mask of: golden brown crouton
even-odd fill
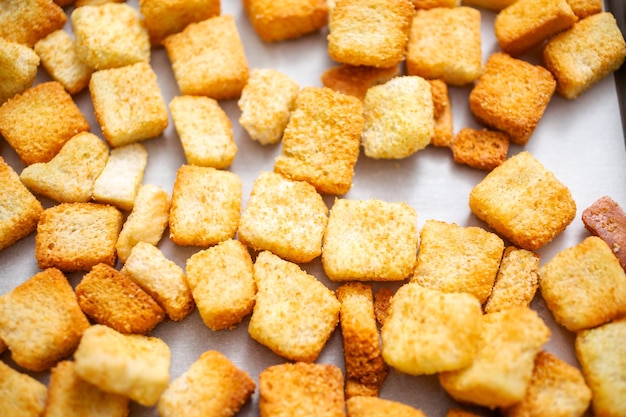
[[[601,13],[603,10],[603,4],[602,0],[567,0],[567,1],[575,15],[580,19],[583,19],[593,14]]]
[[[0,360],[0,410],[7,416],[34,417],[40,417],[43,413],[46,405],[47,387],[36,379],[27,374],[19,372]]]
[[[273,42],[297,38],[316,31],[326,26],[328,18],[328,7],[325,0],[306,0],[302,1],[288,0],[277,1],[273,0],[244,0],[242,4],[254,29],[260,38],[266,42]]]
[[[434,117],[434,133],[431,142],[432,146],[444,147],[449,147],[453,143],[454,137],[451,102],[447,84],[443,81],[439,79],[429,80],[431,87],[431,94],[433,99]]]
[[[604,196],[585,209],[582,214],[582,220],[586,229],[592,234],[601,238],[606,242],[617,257],[623,269],[626,269],[626,213],[610,196]]]
[[[0,85],[0,105],[17,94],[22,92],[31,87],[34,83],[40,61],[38,54],[26,45],[15,42],[8,41],[0,37],[0,77],[3,81]]]
[[[375,293],[374,298],[374,309],[377,322],[382,326],[385,322],[388,317],[391,300],[395,292],[386,287],[382,287]]]
[[[5,0],[0,11],[0,38],[4,38],[5,40],[24,44],[32,48],[36,42],[45,37],[53,31],[63,28],[67,20],[67,17],[62,8],[53,2],[48,0]]]
[[[480,415],[475,413],[458,408],[450,408],[446,414],[446,417],[481,417]]]
[[[489,171],[503,163],[506,159],[509,146],[509,135],[503,132],[489,130],[487,129],[478,130],[470,128],[462,128],[457,134],[452,144],[453,157],[455,162],[467,165],[473,168]]]
[[[324,71],[321,76],[322,84],[326,87],[339,92],[356,97],[362,100],[365,98],[366,91],[372,86],[385,83],[401,73],[398,65],[386,68],[382,68],[363,66],[356,66],[343,64],[343,65],[334,66]]]
[[[404,417],[426,417],[424,413],[420,410],[399,402],[384,399],[376,397],[359,396],[346,399],[347,413],[347,417],[385,417],[389,416]]]

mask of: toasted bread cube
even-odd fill
[[[242,43],[233,16],[229,15],[220,15],[195,23],[191,23],[181,32],[168,36],[163,43],[171,62],[176,82],[182,95],[196,95],[207,96],[217,100],[235,99],[240,97],[241,92],[247,82],[249,75],[249,69]]]
[[[593,235],[598,236],[606,242],[617,257],[623,269],[626,269],[626,213],[610,196],[604,196],[585,209],[582,214],[582,220],[586,229]]]
[[[194,96],[178,96],[173,98],[169,105],[175,127],[180,139],[186,159],[188,164],[223,169],[228,168],[234,159],[238,150],[234,140],[232,126],[228,116],[216,100],[208,97]]]
[[[94,134],[87,132],[81,132],[66,142],[57,154],[48,162],[35,163],[24,168],[20,175],[20,179],[33,193],[44,196],[59,202],[87,202],[91,201],[94,184],[107,163],[109,156],[109,149],[106,143]]]
[[[264,145],[277,143],[281,140],[292,110],[300,87],[297,82],[293,80],[288,76],[276,70],[269,68],[265,69],[253,69],[238,101],[238,105],[241,111],[239,122],[252,139]]]
[[[117,147],[152,138],[161,134],[168,124],[168,117],[167,108],[157,81],[156,75],[148,63],[138,63],[124,67],[98,71],[92,75],[89,87],[96,117],[102,129],[102,133],[112,147]]]
[[[303,270],[296,264],[282,259],[265,250],[258,255],[254,264],[254,277],[257,287],[256,303],[249,324],[248,331],[251,337],[277,354],[293,361],[312,362],[318,357],[337,324],[340,304],[334,293],[314,277]]]
[[[557,322],[574,332],[598,326],[626,314],[626,274],[606,242],[595,235],[587,238],[577,245],[564,250],[553,257],[549,262],[542,266],[539,272],[539,284],[542,296]]]
[[[463,0],[463,5],[470,6],[498,12],[514,3],[519,0]]]
[[[503,132],[489,130],[487,129],[478,130],[470,128],[462,128],[457,134],[453,142],[451,147],[453,154],[454,161],[460,164],[464,164],[477,169],[489,171],[502,164],[506,159],[509,146],[509,135]]]
[[[75,7],[92,6],[97,6],[102,5],[108,3],[122,3],[126,1],[124,0],[74,0],[74,3]],[[64,1],[66,0],[61,0]]]
[[[379,67],[392,67],[404,60],[411,22],[414,12],[413,3],[409,0],[337,0],[329,19],[328,52],[331,58],[338,63]]]
[[[390,288],[382,287],[375,293],[374,298],[374,310],[377,322],[382,326],[385,322],[388,317],[390,304],[394,293]]]
[[[469,84],[480,76],[482,69],[482,56],[480,27],[481,19],[479,10],[468,7],[455,7],[417,10],[412,23],[406,56],[407,74],[412,75],[418,75],[427,79],[440,79],[448,84],[458,86]]]
[[[39,417],[43,414],[46,405],[47,391],[47,387],[36,379],[25,373],[18,372],[0,360],[0,408],[6,416]]]
[[[223,171],[208,167],[201,167],[190,165],[183,165],[178,169],[173,189],[169,218],[170,238],[175,244],[190,246],[209,246],[234,237],[239,224],[242,196],[242,182],[236,174],[228,171]]]
[[[82,334],[90,324],[81,311],[73,290],[64,274],[56,268],[50,268],[36,274],[26,281],[0,297],[0,335],[10,350],[12,359],[20,366],[32,371],[41,371],[49,369],[62,359],[72,354],[78,345]]]
[[[454,135],[451,104],[447,83],[439,79],[429,80],[431,87],[431,94],[433,99],[434,119],[434,133],[431,142],[432,146],[443,147],[448,147],[452,145],[454,139]]]
[[[603,4],[602,0],[567,0],[568,3],[575,15],[580,19],[584,19],[584,18],[594,14],[601,13],[603,10]]]
[[[461,5],[461,0],[412,0],[416,10],[417,9],[422,9],[443,8],[453,8],[457,7]]]
[[[324,237],[322,259],[323,268],[329,278],[334,281],[402,281],[410,275],[415,265],[418,239],[417,226],[417,215],[415,209],[405,203],[400,202],[390,203],[374,199],[362,200],[337,199],[330,211],[329,221]]]
[[[344,64],[332,67],[324,71],[321,76],[321,81],[324,86],[336,91],[359,98],[363,100],[368,89],[375,85],[382,84],[390,80],[394,77],[400,74],[400,68],[398,65],[385,68],[381,68],[365,66],[356,66]]]
[[[459,370],[440,373],[439,379],[445,391],[455,400],[492,408],[510,406],[523,400],[531,380],[535,357],[550,337],[550,330],[534,310],[522,307],[516,307],[499,312],[486,314],[482,318],[482,329],[477,351],[473,361],[468,367]]]
[[[536,355],[532,378],[524,399],[520,402],[510,407],[503,409],[502,413],[504,417],[525,417],[530,415],[553,416],[563,416],[582,417],[589,406],[591,399],[591,393],[579,369],[561,360],[549,352],[541,351]]]
[[[37,198],[33,196],[20,180],[18,175],[8,163],[0,156],[0,251],[35,231],[40,217],[43,211],[43,207]]]
[[[576,23],[573,27],[549,40],[544,49],[543,56],[546,66],[556,78],[558,94],[573,100],[600,80],[620,68],[626,57],[626,44],[614,16],[607,12],[592,15]]]
[[[58,363],[51,371],[45,417],[64,417],[76,415],[95,415],[105,417],[126,417],[129,411],[128,406],[130,401],[127,397],[117,394],[106,392],[94,385],[84,380],[77,374],[75,362],[66,360]]]
[[[146,242],[138,242],[133,248],[121,271],[129,277],[147,293],[158,302],[170,319],[174,321],[181,321],[195,308],[191,292],[182,268],[172,261],[166,258],[159,248]]]
[[[62,8],[53,2],[48,0],[8,0],[3,3],[3,7],[0,10],[0,37],[8,41],[24,44],[32,48],[36,42],[45,37],[53,31],[63,28],[67,20],[67,17]]]
[[[37,72],[40,61],[38,54],[26,45],[15,42],[10,42],[0,37],[0,76],[3,81],[0,85],[0,105],[17,94],[21,93],[33,85]]]
[[[402,76],[394,78],[383,84],[371,87],[367,92],[365,96],[363,109],[364,113],[364,125],[361,140],[366,156],[377,159],[400,159],[405,158],[426,147],[431,141],[434,135],[434,106],[430,83],[419,76]]]
[[[479,122],[510,135],[510,141],[516,144],[523,145],[527,143],[540,120],[556,88],[556,82],[550,72],[544,68],[510,56],[501,52],[496,52],[490,56],[485,64],[483,73],[478,79],[470,94],[469,100],[471,112]]]
[[[207,415],[229,417],[234,416],[248,399],[250,399],[255,389],[255,384],[252,378],[244,371],[240,369],[225,356],[217,351],[211,350],[202,354],[198,360],[191,365],[189,369],[171,383],[163,393],[158,403],[159,415],[163,417],[184,417],[192,415]]]
[[[518,247],[529,250],[535,250],[544,246],[565,229],[572,221],[576,214],[576,205],[567,186],[562,183],[531,154],[524,151],[510,158],[493,170],[470,191],[469,204],[472,212],[491,227]]]
[[[379,417],[392,416],[415,417],[426,417],[424,413],[420,410],[399,402],[370,396],[358,396],[346,399],[347,417]]]
[[[622,319],[591,329],[579,332],[576,336],[575,345],[575,351],[587,384],[592,392],[592,409],[597,417],[621,416],[626,414],[626,404],[624,400],[624,393],[626,389],[626,381],[622,378],[626,371],[626,364],[623,359],[626,355],[626,346],[623,342],[626,337],[626,319]]]
[[[8,100],[0,108],[0,133],[15,151],[22,162],[27,165],[39,162],[47,162],[52,159],[68,140],[80,132],[88,131],[90,127],[89,123],[73,100],[60,83],[53,81],[39,84]]]
[[[293,181],[272,172],[262,172],[254,182],[247,205],[241,217],[238,233],[238,237],[241,242],[255,250],[268,250],[284,259],[298,263],[308,263],[322,254],[322,238],[328,222],[328,209],[321,196],[312,185],[303,181]]]
[[[306,0],[302,1],[292,0],[284,0],[277,2],[270,0],[244,0],[242,4],[254,29],[260,38],[266,42],[273,42],[297,38],[317,31],[327,25],[328,18],[328,7],[325,0]]]
[[[81,378],[105,391],[122,395],[145,406],[155,405],[168,384],[171,352],[167,344],[159,338],[140,335],[124,335],[107,326],[96,324],[87,329],[84,333],[75,355],[75,369]]]
[[[345,400],[343,392],[343,374],[338,367],[328,364],[313,364],[297,362],[298,363],[288,363],[271,366],[262,371],[259,376],[260,415],[264,417],[284,415],[304,415],[324,417],[345,417]]]
[[[480,415],[475,413],[458,408],[450,408],[446,414],[446,417],[481,417]]]

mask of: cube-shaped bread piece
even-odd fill
[[[338,63],[379,67],[391,67],[398,64],[404,60],[411,22],[414,12],[413,3],[409,0],[337,0],[329,18],[328,52],[330,57]]]
[[[152,138],[161,134],[168,124],[168,117],[167,108],[157,81],[156,75],[149,63],[141,62],[136,64],[130,65],[124,67],[98,71],[92,75],[89,88],[94,107],[95,115],[104,136],[112,147],[117,147]]]
[[[462,128],[457,134],[453,142],[451,147],[453,154],[454,161],[460,164],[464,164],[477,169],[489,171],[503,163],[506,159],[509,146],[509,135],[503,132],[485,129],[479,130],[471,128]]]
[[[601,13],[603,10],[603,0],[567,0],[567,1],[575,15],[580,19],[584,19],[584,18],[594,14]]]
[[[422,9],[443,8],[452,8],[457,7],[461,5],[461,0],[412,0],[416,10],[417,9]]]
[[[401,73],[399,65],[383,68],[342,64],[330,68],[324,71],[320,78],[324,86],[336,91],[359,98],[363,100],[368,89],[375,85],[382,84],[390,80]]]
[[[432,146],[445,147],[449,147],[453,143],[454,137],[451,102],[447,84],[443,81],[439,79],[429,80],[431,87],[431,94],[433,99],[434,119],[434,133],[431,142]]]
[[[10,350],[12,359],[20,366],[32,371],[41,371],[49,369],[62,359],[72,354],[77,347],[83,333],[90,323],[80,309],[73,290],[64,274],[56,268],[50,268],[36,274],[26,281],[0,297],[0,335]]]
[[[30,193],[30,192],[20,180],[18,175],[8,163],[0,156],[0,251],[35,231],[41,214],[43,211],[43,207],[37,198]]]
[[[624,393],[626,389],[626,381],[622,378],[626,371],[626,364],[623,360],[626,356],[626,346],[623,342],[626,337],[626,319],[622,319],[591,329],[579,332],[576,336],[575,345],[576,356],[581,366],[582,372],[588,385],[592,392],[592,408],[596,416],[601,417],[619,416],[626,415],[626,404],[624,400]]]
[[[193,298],[183,270],[174,262],[166,258],[162,251],[154,245],[144,242],[138,242],[133,248],[121,271],[129,277],[154,299],[160,305],[171,320],[179,321],[186,317],[194,308]]]
[[[407,74],[416,75],[429,79],[440,79],[448,84],[458,86],[469,84],[480,76],[482,69],[482,55],[480,26],[481,22],[480,12],[474,8],[464,7],[443,8],[426,9],[418,9],[412,22],[406,55]]]
[[[47,36],[39,41],[34,45],[34,49],[41,59],[41,63],[46,71],[52,79],[61,83],[70,94],[76,94],[83,90],[88,84],[94,70],[80,60],[74,40],[69,33],[64,30],[57,30]]]
[[[576,205],[567,186],[560,181],[531,154],[525,151],[510,158],[493,170],[470,191],[469,204],[472,212],[497,232],[519,247],[528,250],[535,250],[544,246],[565,229],[572,221],[576,214]]]
[[[123,67],[140,62],[149,63],[151,50],[149,36],[137,10],[125,3],[110,2],[100,5],[91,5],[75,8],[70,15],[77,53],[80,59],[89,67],[98,70]]]
[[[483,304],[490,295],[498,270],[504,249],[504,242],[499,236],[479,227],[464,227],[456,224],[433,220],[427,220],[420,232],[420,245],[417,257],[417,263],[411,281],[416,282],[425,287],[436,289],[445,292],[466,292],[472,294]]]
[[[381,287],[374,295],[374,310],[377,322],[382,326],[385,322],[388,317],[390,304],[395,291],[385,287]]]
[[[484,70],[471,91],[469,99],[470,109],[476,119],[481,123],[510,135],[510,141],[516,144],[523,145],[527,143],[539,122],[556,88],[556,82],[550,72],[544,68],[519,59],[514,58],[502,52],[496,52],[490,56],[484,66]]]
[[[552,73],[556,79],[558,93],[567,98],[574,99],[600,80],[620,68],[626,58],[626,44],[614,16],[609,12],[595,14],[577,22],[574,26],[550,39],[543,50],[543,58],[546,66]]]
[[[430,83],[422,77],[416,76],[395,77],[386,83],[371,87],[367,92],[363,103],[364,119],[364,124],[361,142],[366,156],[377,159],[400,159],[405,158],[426,147],[431,141],[434,135],[434,105]]]
[[[469,293],[447,293],[423,287],[416,283],[408,283],[399,288],[392,299],[388,317],[381,330],[383,348],[382,353],[387,364],[402,372],[413,375],[434,374],[439,372],[456,370],[470,366],[476,354],[481,333],[482,312],[480,302]]]
[[[156,404],[162,392],[166,389],[169,382],[169,372],[171,357],[171,353],[167,344],[159,338],[140,335],[124,335],[107,326],[95,324],[86,330],[74,355],[76,366],[76,371],[82,379],[97,386],[104,391],[123,395],[144,406],[151,406]]]
[[[254,264],[254,277],[257,287],[256,303],[249,324],[248,331],[251,337],[277,354],[293,361],[312,362],[318,357],[337,325],[340,306],[335,294],[314,277],[303,270],[296,264],[282,259],[265,250],[258,255]]]
[[[440,373],[439,379],[445,391],[456,401],[470,403],[490,408],[510,406],[523,400],[531,380],[535,357],[550,337],[550,330],[534,310],[522,307],[516,307],[499,312],[486,314],[482,318],[482,329],[477,351],[473,361],[468,367],[459,370]]]
[[[518,56],[528,51],[553,35],[572,26],[578,19],[569,5],[567,0],[519,0],[498,13],[494,22],[494,31],[499,44],[503,51],[514,56]]]
[[[169,218],[170,238],[175,244],[187,246],[209,246],[234,237],[239,224],[242,196],[242,182],[236,174],[228,171],[224,171],[209,167],[202,167],[190,165],[183,165],[178,169],[173,189]]]
[[[302,37],[325,27],[328,21],[328,8],[325,0],[282,0],[278,2],[271,0],[244,0],[242,4],[254,29],[260,38],[266,42],[273,42]]]
[[[425,414],[420,410],[399,402],[377,397],[364,396],[350,397],[346,400],[347,414],[348,417],[379,417],[392,416],[415,417],[425,417]]]
[[[33,85],[37,72],[40,61],[39,55],[29,47],[21,43],[13,42],[0,38],[0,76],[3,81],[0,87],[0,105],[17,94],[21,93]]]
[[[344,381],[342,371],[334,365],[326,364],[313,364],[298,362],[296,363],[287,363],[271,366],[262,371],[259,376],[260,415],[264,417],[274,416],[303,415],[326,417],[345,417],[345,400],[343,392],[343,385]]]
[[[65,417],[69,415],[94,415],[105,417],[127,417],[129,410],[129,399],[121,395],[107,392],[84,380],[77,374],[75,362],[67,360],[58,363],[51,371],[45,417]]]
[[[205,166],[224,169],[230,166],[236,155],[238,149],[234,140],[231,122],[226,113],[217,101],[209,97],[195,96],[178,96],[173,98],[169,105],[175,127],[181,142],[187,163],[192,165]]]
[[[55,156],[48,162],[34,163],[24,168],[20,175],[20,179],[33,193],[47,197],[58,202],[89,202],[92,198],[92,192],[94,188],[94,184],[104,168],[109,158],[109,149],[104,140],[89,132],[81,132],[67,141]]]
[[[115,245],[122,226],[123,216],[119,210],[112,206],[103,205],[92,203],[63,203],[44,210],[39,220],[35,242],[35,256],[41,269],[55,267],[65,272],[86,271],[96,264],[105,263],[112,266],[116,260]]]
[[[0,106],[0,133],[15,151],[22,162],[27,166],[37,162],[47,162],[53,158],[67,141],[80,132],[88,131],[90,127],[89,123],[73,100],[60,83],[53,81],[39,84],[15,96]]]
[[[24,44],[32,48],[36,42],[45,37],[55,30],[62,29],[68,19],[63,9],[53,2],[48,0],[9,0],[3,2],[3,6],[0,10],[0,37],[8,41],[20,43]]]
[[[202,320],[213,331],[233,328],[246,316],[252,312],[256,291],[256,285],[253,274],[253,263],[247,248],[239,240],[229,239],[214,246],[196,253],[186,260],[187,281],[191,289],[192,294]]]
[[[46,406],[47,386],[28,374],[17,371],[0,360],[0,408],[6,416],[40,417],[43,413]]]
[[[626,212],[620,207],[618,203],[608,196],[603,196],[582,212],[582,220],[585,227],[591,234],[599,237],[607,243],[617,257],[623,269],[626,269]]]
[[[240,369],[221,353],[211,350],[202,354],[198,360],[191,364],[189,369],[173,381],[163,393],[158,402],[159,415],[163,417],[184,417],[194,415],[233,417],[254,393],[255,384],[252,378],[244,371]]]
[[[321,196],[312,185],[306,182],[290,180],[273,172],[262,172],[254,182],[247,205],[241,216],[238,232],[238,237],[241,242],[255,250],[268,250],[284,259],[298,263],[305,263],[311,261],[322,254],[322,238],[328,222],[328,209]]]
[[[298,83],[285,74],[270,68],[256,68],[251,71],[247,84],[243,89],[238,104],[241,111],[239,122],[252,139],[264,145],[277,143],[281,140],[295,102],[296,97],[300,88]]]
[[[249,75],[249,69],[242,43],[233,16],[229,15],[220,15],[195,23],[191,23],[181,32],[168,36],[163,43],[171,62],[176,82],[182,95],[196,95],[207,96],[217,100],[235,99],[240,97],[241,92],[247,82]]]
[[[574,332],[595,327],[620,317],[626,314],[626,274],[608,245],[600,237],[590,236],[575,246],[563,250],[542,266],[539,272],[539,284],[542,296],[557,322]]]
[[[591,393],[579,369],[563,361],[551,353],[541,351],[536,355],[532,378],[524,399],[520,402],[510,407],[504,408],[501,412],[504,417],[525,417],[530,415],[553,416],[566,416],[579,417],[583,416],[591,401]]]
[[[375,199],[361,200],[337,199],[331,209],[323,243],[322,264],[327,276],[334,281],[401,281],[409,276],[415,266],[418,240],[417,225],[417,214],[414,208],[403,202],[387,202]]]

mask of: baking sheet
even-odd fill
[[[571,225],[549,245],[539,251],[543,264],[561,250],[576,244],[588,235],[581,221],[581,211],[606,194],[626,208],[626,153],[614,78],[610,75],[574,101],[554,96],[529,143],[524,147],[511,145],[509,156],[524,150],[529,151],[570,188],[578,208],[577,216]],[[418,229],[429,219],[486,227],[468,209],[468,194],[486,173],[453,163],[450,149],[430,147],[404,160],[372,160],[361,154],[356,166],[352,190],[343,197],[353,199],[376,198],[385,201],[405,201],[418,211]],[[195,311],[182,322],[162,322],[151,334],[165,340],[172,350],[171,380],[180,375],[206,350],[214,349],[223,353],[257,382],[259,373],[265,368],[286,361],[247,336],[247,318],[234,330],[214,332],[208,329]],[[327,55],[326,42],[327,29],[299,39],[270,44],[260,41],[243,11],[239,0],[223,0],[221,13],[234,15],[250,68],[274,68],[290,76],[302,86],[321,86],[320,74],[334,64]],[[381,389],[381,397],[402,402],[421,409],[430,417],[443,416],[455,404],[440,386],[436,376],[414,377],[392,371]],[[251,140],[238,123],[239,111],[236,101],[225,101],[220,103],[230,118],[239,152],[229,170],[239,175],[243,183],[243,207],[245,207],[253,182],[261,171],[272,171],[274,159],[280,152],[280,145],[263,146]],[[159,137],[144,142],[150,156],[143,183],[157,184],[171,193],[176,171],[186,161],[171,119],[169,126]],[[0,252],[0,294],[6,293],[39,271],[34,256],[34,234]],[[577,365],[573,350],[574,335],[556,324],[538,294],[532,304],[552,330],[552,336],[545,348],[570,364]],[[152,49],[151,64],[155,70],[166,103],[179,94],[165,49]],[[468,108],[469,87],[460,88],[450,87],[455,133],[464,127],[478,127]],[[343,368],[343,355],[339,325],[316,362],[335,364]],[[169,240],[166,233],[159,246],[168,258],[184,268],[186,259],[203,248],[178,247]],[[499,49],[493,34],[494,13],[482,10],[483,59]],[[103,137],[95,119],[89,95],[87,90],[74,98],[91,124],[92,132]],[[325,278],[319,259],[301,266],[333,290],[338,286]],[[23,168],[17,157],[4,140],[1,154],[19,174]],[[156,407],[143,407],[132,403],[130,417],[158,416]],[[240,412],[239,416],[258,416],[258,390]],[[68,274],[70,281],[74,286],[81,280],[82,274]],[[47,384],[49,373],[29,373]],[[374,284],[375,289],[386,286],[395,290],[400,284]],[[13,366],[9,352],[5,352],[0,358]],[[41,70],[36,82],[48,81],[47,75]],[[464,407],[489,416],[487,409]],[[335,196],[325,196],[326,203],[331,207]],[[536,56],[531,55],[524,58],[536,63]],[[137,7],[137,0],[129,0],[129,4]]]

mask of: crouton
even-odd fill
[[[298,38],[317,31],[326,26],[328,19],[328,7],[325,0],[307,0],[303,1],[285,0],[278,2],[270,0],[244,0],[242,4],[255,31],[264,42],[274,42]]]
[[[399,65],[386,68],[382,68],[363,66],[357,66],[342,64],[330,68],[324,71],[320,78],[324,86],[338,92],[356,97],[362,100],[365,98],[366,91],[372,86],[385,83],[401,73]]]
[[[579,19],[583,19],[593,14],[601,13],[603,10],[603,4],[602,0],[566,0],[574,13]]]
[[[477,169],[489,171],[502,164],[506,159],[509,146],[509,135],[503,132],[495,131],[486,129],[478,130],[470,128],[462,128],[455,137],[451,147],[453,154],[454,161],[460,164],[464,164]]]
[[[454,135],[451,102],[447,84],[443,81],[439,79],[429,80],[431,87],[431,94],[433,99],[434,121],[434,133],[431,142],[432,146],[443,147],[449,147],[453,144]]]
[[[425,414],[420,410],[399,402],[376,397],[362,396],[348,398],[346,401],[347,411],[347,417],[383,417],[387,416],[418,417],[425,417]]]
[[[493,11],[498,12],[514,3],[519,0],[463,0],[463,4],[467,6],[471,6],[484,9]]]
[[[43,413],[46,405],[47,387],[35,378],[25,373],[18,372],[0,360],[0,408],[4,414],[8,416],[35,417],[40,417]]]
[[[0,77],[3,81],[0,87],[0,105],[9,99],[31,87],[34,83],[40,61],[38,54],[26,45],[15,42],[8,41],[0,37]]]
[[[62,8],[53,2],[48,0],[9,0],[3,3],[3,6],[0,10],[0,37],[8,41],[24,44],[32,48],[36,42],[45,37],[52,32],[63,28],[67,20],[67,17]]]
[[[394,293],[391,289],[385,287],[381,287],[374,295],[374,310],[377,322],[382,326],[385,322],[388,317],[390,304]]]
[[[585,227],[591,234],[599,237],[607,243],[617,257],[622,268],[626,270],[626,213],[610,196],[604,196],[597,200],[590,206],[585,209],[582,214],[582,220]]]

